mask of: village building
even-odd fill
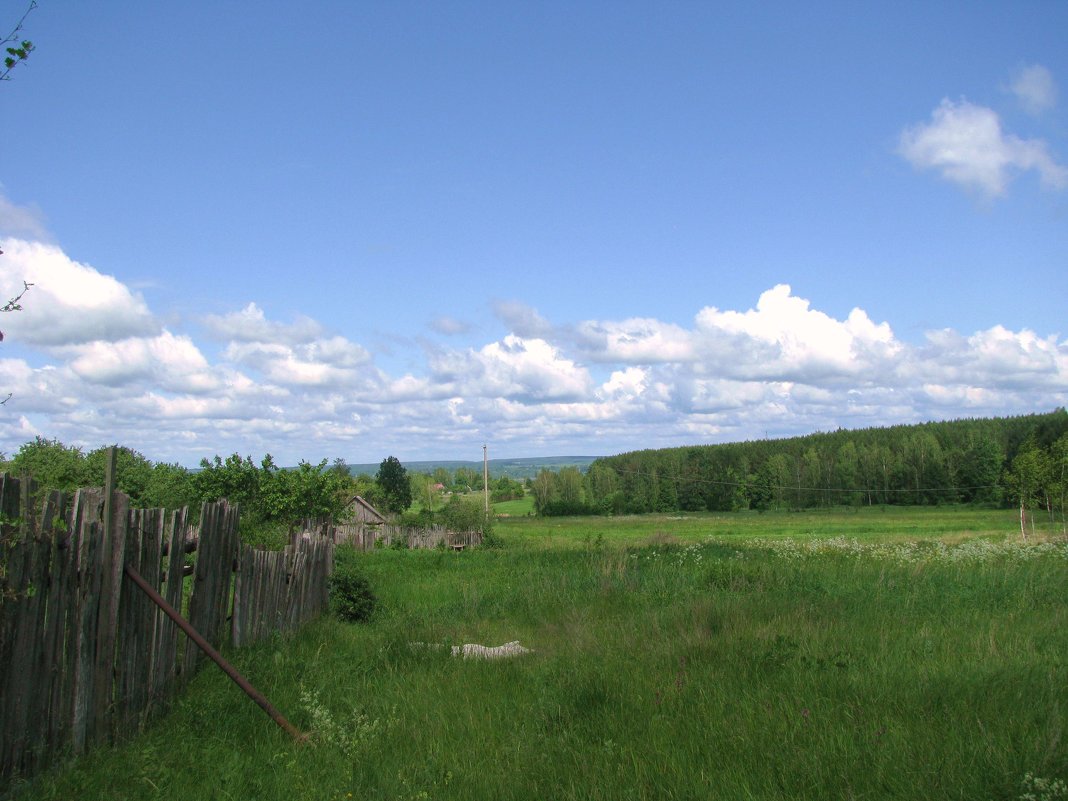
[[[357,523],[367,525],[380,525],[388,522],[385,516],[376,510],[373,506],[360,496],[356,494],[348,503],[346,509],[349,514],[345,517],[353,523]]]

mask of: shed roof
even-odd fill
[[[387,523],[387,519],[368,502],[359,495],[355,495],[349,502],[348,506],[352,507],[358,511],[362,511],[370,519],[366,522],[374,522]]]

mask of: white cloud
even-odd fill
[[[593,384],[590,374],[573,360],[564,357],[559,350],[544,340],[526,340],[514,334],[508,334],[503,340],[485,345],[482,349],[438,354],[432,366],[439,381],[449,382],[463,394],[481,397],[500,397],[531,402],[546,400],[562,402],[583,397],[592,392]]]
[[[147,381],[168,390],[198,393],[218,388],[219,380],[198,348],[187,336],[176,336],[167,330],[155,337],[131,338],[117,342],[99,341],[57,349],[57,353],[65,357],[71,370],[81,378],[91,383],[118,386]]]
[[[325,336],[319,323],[307,317],[299,317],[292,325],[270,320],[255,303],[250,303],[239,312],[205,316],[204,321],[212,337],[230,340],[222,355],[227,361],[256,371],[269,381],[286,387],[350,388],[380,384],[380,374],[370,365],[371,357],[365,348],[341,336]]]
[[[70,275],[82,282],[84,298],[49,295],[78,319],[69,324],[76,333],[50,339],[31,325],[26,349],[42,359],[0,358],[0,388],[15,395],[2,412],[10,423],[0,429],[0,451],[14,452],[31,431],[89,448],[120,441],[154,458],[194,463],[217,452],[272,453],[283,463],[337,456],[370,461],[387,452],[416,457],[449,453],[486,441],[516,452],[616,452],[627,449],[791,434],[851,425],[875,425],[948,416],[1015,413],[1068,404],[1068,344],[1055,337],[997,326],[969,335],[948,330],[931,332],[918,348],[899,341],[888,323],[874,321],[860,308],[838,320],[782,284],[763,292],[752,309],[735,310],[704,306],[689,326],[643,317],[552,324],[523,304],[510,304],[503,315],[524,331],[539,331],[545,336],[523,336],[517,331],[476,348],[425,348],[425,362],[395,376],[378,367],[366,349],[341,335],[326,336],[317,321],[274,322],[256,304],[205,320],[211,333],[228,341],[219,358],[207,356],[189,334],[160,327],[142,300],[117,280],[71,261],[54,247],[21,263],[41,264],[47,258],[60,265],[46,275]],[[90,325],[101,308],[127,317],[125,337]]]
[[[1015,333],[999,325],[966,337],[951,330],[927,332],[927,347],[919,351],[908,368],[918,378],[941,384],[950,383],[1008,389],[1063,389],[1068,375],[1068,343],[1059,342],[1056,336],[1041,337],[1026,329]]]
[[[527,305],[517,301],[496,300],[492,303],[494,314],[508,326],[511,332],[521,337],[532,338],[547,338],[553,334],[553,326],[534,309]]]
[[[374,370],[365,370],[360,366],[367,362],[369,357],[361,347],[340,338],[293,346],[270,342],[231,342],[224,352],[224,359],[255,369],[268,379],[282,385],[297,385],[323,387],[349,387],[367,382],[368,377],[378,375]]]
[[[696,358],[692,334],[679,326],[648,318],[632,318],[621,321],[586,321],[577,326],[577,337],[580,344],[591,360],[640,364],[690,361]]]
[[[23,311],[5,318],[5,332],[29,345],[58,346],[102,340],[115,341],[134,336],[155,336],[162,328],[150,312],[143,298],[112,276],[103,274],[91,266],[72,260],[58,246],[9,238],[3,242],[3,269],[0,273],[0,294],[5,298],[18,294],[26,280],[34,285],[22,301]]]
[[[1047,144],[1040,139],[1025,139],[1003,132],[998,115],[991,109],[961,100],[957,104],[945,98],[932,113],[931,123],[919,123],[903,131],[899,139],[898,153],[917,168],[937,170],[943,177],[967,189],[976,190],[990,198],[1003,195],[1016,172],[1034,170],[1039,174],[1042,185],[1051,189],[1063,189],[1068,186],[1068,169],[1057,162],[1049,152]]]
[[[1014,76],[1010,89],[1017,98],[1024,110],[1033,115],[1037,115],[1054,107],[1057,101],[1057,88],[1051,72],[1045,67],[1040,65],[1033,65],[1018,70]]]
[[[635,398],[641,395],[648,386],[649,376],[649,371],[639,367],[629,367],[622,370],[613,371],[608,381],[601,386],[602,394],[607,397]]]
[[[312,319],[300,316],[291,324],[285,324],[274,321],[268,321],[262,309],[251,301],[243,310],[222,315],[206,315],[203,320],[209,332],[214,338],[225,341],[241,342],[292,344],[309,343],[322,335],[322,327]]]
[[[712,370],[735,378],[775,380],[809,380],[871,376],[885,372],[900,355],[903,346],[895,339],[888,323],[874,324],[861,309],[854,309],[844,322],[812,309],[809,301],[792,295],[790,285],[781,284],[761,294],[755,309],[744,312],[722,311],[714,307],[703,308],[696,317],[699,350]]]

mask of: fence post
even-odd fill
[[[103,507],[102,554],[103,569],[100,608],[96,627],[97,649],[97,666],[94,677],[92,720],[89,729],[98,735],[103,734],[109,712],[115,699],[114,676],[116,643],[121,589],[121,573],[123,568],[126,533],[125,521],[128,499],[116,499],[115,481],[116,465],[116,448],[112,446],[105,451],[105,473]],[[117,522],[119,509],[123,519]]]

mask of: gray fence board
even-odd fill
[[[0,580],[0,796],[13,778],[46,769],[58,759],[135,731],[187,681],[197,660],[182,634],[122,572],[131,565],[179,611],[183,607],[185,546],[190,534],[187,511],[131,510],[126,495],[89,488],[68,496],[53,492],[42,498],[39,517],[32,512],[33,485],[0,472],[0,564],[6,566]],[[188,617],[216,648],[227,638],[239,646],[303,624],[326,609],[333,542],[315,536],[284,552],[270,553],[239,547],[237,508],[222,502],[203,505]]]

